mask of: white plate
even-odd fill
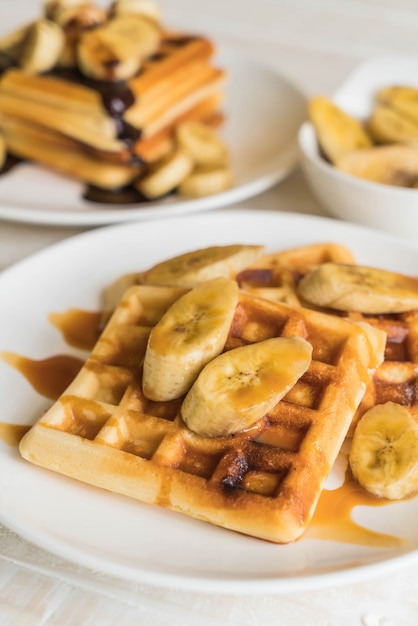
[[[290,173],[297,161],[297,131],[305,116],[305,99],[295,87],[277,73],[229,47],[220,47],[217,63],[228,70],[228,77],[224,110],[227,118],[222,134],[230,150],[235,186],[230,190],[208,197],[196,199],[183,199],[174,195],[162,201],[137,205],[101,205],[82,200],[83,185],[34,164],[22,163],[0,178],[0,218],[16,221],[62,225],[99,225],[125,221],[154,219],[213,209],[238,202],[267,190]]]
[[[17,449],[0,443],[0,519],[8,526],[37,545],[81,565],[136,581],[195,590],[251,593],[290,590],[355,581],[386,571],[418,556],[417,499],[361,512],[362,523],[373,529],[406,538],[410,544],[406,550],[346,545],[342,543],[303,539],[292,545],[279,546],[237,534],[172,512],[93,488],[31,465],[20,458]],[[418,265],[418,248],[388,236],[330,219],[271,212],[228,209],[223,211],[160,221],[112,226],[81,235],[54,246],[14,266],[0,275],[1,322],[0,327],[0,351],[9,350],[34,358],[42,358],[70,350],[48,321],[48,314],[74,307],[97,310],[101,288],[122,273],[137,270],[169,256],[205,245],[236,242],[265,243],[270,251],[311,242],[334,241],[348,245],[355,253],[359,261],[407,272]],[[32,424],[46,406],[46,401],[35,393],[18,373],[0,361],[0,394],[2,406],[1,421]]]

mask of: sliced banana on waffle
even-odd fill
[[[195,168],[178,186],[178,193],[186,197],[194,198],[205,197],[228,190],[233,186],[233,178],[231,169],[227,165],[221,166],[210,166]]]
[[[336,161],[336,166],[341,170],[349,174],[374,182],[405,187],[412,187],[418,182],[418,145],[406,144],[388,144],[355,151],[342,157]]]
[[[154,199],[162,197],[177,188],[180,183],[191,173],[194,164],[189,154],[181,148],[177,148],[159,161],[143,176],[139,178],[135,185],[140,192],[149,199]]]
[[[249,428],[270,411],[286,394],[306,371],[311,363],[312,347],[310,343],[301,337],[278,337],[236,348],[223,353],[208,363],[202,370],[183,402],[181,408],[181,415],[188,428],[204,437],[227,436]]]
[[[161,262],[152,267],[143,274],[143,282],[149,284],[170,286],[193,287],[205,281],[221,276],[231,278],[262,256],[266,247],[262,245],[236,244],[220,246],[213,246],[188,252]]]
[[[238,285],[235,281],[221,277],[201,284],[178,299],[167,311],[151,331],[145,355],[143,369],[143,393],[149,399],[156,401],[166,401],[180,397],[188,391],[204,365],[223,350],[235,311],[239,295]]]
[[[61,26],[68,29],[71,33],[80,33],[83,29],[92,28],[104,23],[109,18],[106,10],[96,5],[83,3],[71,3],[68,5],[65,3],[56,7],[51,16],[52,20]]]
[[[19,66],[28,73],[37,74],[48,71],[54,67],[58,61],[64,48],[65,38],[64,33],[61,27],[53,21],[46,19],[39,19],[30,26],[25,35],[21,48],[18,61]]]
[[[132,14],[141,15],[157,22],[162,22],[162,13],[161,8],[157,3],[152,0],[116,0],[112,6],[112,13],[116,15],[123,15]]]
[[[351,470],[357,481],[369,492],[379,497],[395,500],[409,497],[418,492],[418,425],[406,407],[392,402],[375,406],[363,415],[354,432],[349,459]]]
[[[16,63],[17,63],[20,55],[23,43],[28,32],[32,25],[33,24],[28,24],[0,37],[0,51],[5,54],[5,56]]]
[[[49,19],[54,20],[57,12],[64,10],[76,8],[86,4],[86,0],[47,0],[44,4],[44,15]]]
[[[77,48],[77,59],[80,70],[88,77],[99,80],[110,81],[127,80],[136,74],[141,66],[144,59],[156,52],[161,40],[161,31],[159,26],[154,22],[137,15],[119,15],[99,27],[85,32],[81,35]]]
[[[310,100],[308,109],[311,121],[315,129],[318,141],[325,154],[333,164],[344,155],[354,150],[371,146],[372,141],[360,121],[349,115],[341,109],[333,102],[322,96],[316,96]]]
[[[299,283],[297,290],[303,300],[315,306],[345,311],[355,311],[367,314],[397,313],[412,310],[418,308],[418,279],[413,277],[381,269],[348,264],[324,263],[303,277]]]
[[[175,132],[175,137],[179,146],[189,153],[196,165],[226,165],[228,158],[226,147],[224,143],[213,128],[199,121],[190,121],[178,125]]]

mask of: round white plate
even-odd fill
[[[363,525],[375,530],[405,538],[409,546],[404,549],[371,547],[308,539],[281,546],[237,534],[151,505],[147,505],[88,486],[31,465],[21,459],[16,448],[0,443],[0,519],[6,525],[37,545],[71,561],[110,574],[145,583],[211,592],[260,592],[292,590],[358,580],[390,569],[418,556],[418,499],[355,512]],[[418,266],[418,249],[411,244],[360,227],[324,218],[273,212],[227,209],[221,211],[167,220],[125,224],[103,228],[69,239],[17,264],[0,275],[1,324],[0,329],[0,351],[10,350],[35,359],[70,351],[58,332],[47,322],[49,313],[66,311],[70,307],[98,310],[101,288],[123,273],[140,269],[175,254],[212,244],[233,243],[264,243],[269,251],[315,242],[332,241],[350,246],[358,261],[407,272]],[[0,360],[1,422],[33,424],[48,403],[33,391],[24,378]]]
[[[212,196],[196,199],[186,199],[173,195],[162,201],[132,205],[95,204],[82,199],[83,185],[32,163],[21,163],[0,177],[0,218],[23,222],[63,225],[100,225],[126,221],[154,219],[210,210],[238,202],[267,190],[290,173],[297,161],[297,130],[305,118],[305,99],[295,87],[277,73],[253,59],[237,52],[233,48],[220,46],[216,63],[228,71],[225,106],[226,121],[221,134],[229,148],[235,184],[232,189]]]

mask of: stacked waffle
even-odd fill
[[[179,184],[200,160],[191,161],[178,156],[178,143],[175,131],[181,124],[190,123],[189,132],[196,143],[216,145],[216,138],[208,131],[220,124],[225,70],[213,66],[214,44],[206,38],[171,32],[163,27],[157,6],[143,0],[119,0],[107,11],[85,2],[56,0],[47,4],[43,17],[0,41],[0,47],[6,68],[0,81],[0,124],[7,150],[15,156],[32,160],[63,173],[105,189],[117,189],[135,182],[146,196],[148,187],[139,182],[153,169],[154,174],[163,159],[176,156],[171,165],[171,180],[150,195],[163,195]],[[202,128],[195,123],[204,124],[207,134],[202,139]],[[225,170],[225,150],[222,150],[222,165]],[[231,179],[229,173],[224,175],[224,184]]]

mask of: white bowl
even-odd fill
[[[326,211],[331,215],[344,220],[361,224],[414,240],[418,243],[418,189],[396,187],[367,181],[340,171],[321,157],[314,129],[311,123],[305,122],[299,130],[298,137],[303,172],[312,191]],[[372,60],[362,64],[347,80],[332,98],[345,111],[360,119],[364,119],[372,109],[374,94],[382,87],[397,84],[409,85],[418,87],[418,58],[404,57],[385,57]]]

